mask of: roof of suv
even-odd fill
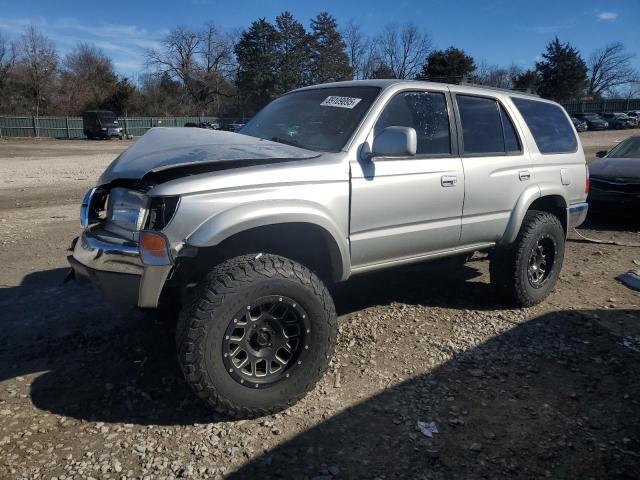
[[[348,87],[376,87],[384,89],[399,85],[409,87],[421,86],[422,87],[440,87],[444,86],[463,89],[466,91],[477,91],[478,94],[488,90],[512,96],[519,96],[527,98],[535,98],[544,101],[548,101],[541,98],[534,94],[527,93],[514,90],[471,84],[450,84],[438,82],[433,82],[417,80],[387,79],[371,79],[369,80],[357,80],[327,83],[308,86],[297,90],[303,90],[321,88]]]

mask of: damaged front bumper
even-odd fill
[[[88,281],[98,287],[109,300],[119,303],[144,308],[156,308],[164,285],[174,265],[145,265],[141,258],[139,244],[117,236],[97,226],[85,229],[81,236],[75,239],[72,244],[73,254],[67,257],[77,281]]]

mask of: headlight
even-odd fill
[[[148,199],[143,193],[137,191],[124,188],[114,188],[109,192],[108,209],[108,221],[117,226],[130,231],[142,230],[147,211]]]

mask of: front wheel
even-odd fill
[[[514,306],[523,307],[532,306],[544,300],[554,288],[560,273],[564,257],[565,245],[565,236],[563,228],[557,216],[547,212],[531,210],[526,213],[519,233],[514,243],[507,247],[497,249],[492,253],[490,263],[490,276],[493,287]]]
[[[200,284],[180,315],[176,331],[178,358],[186,379],[198,396],[219,412],[236,417],[252,417],[269,414],[286,408],[302,398],[323,375],[327,368],[335,347],[337,331],[335,307],[327,289],[318,277],[305,267],[289,259],[273,255],[256,254],[231,259],[214,268]]]

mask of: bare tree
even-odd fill
[[[395,77],[400,79],[415,78],[432,47],[431,39],[429,35],[421,32],[415,24],[411,23],[407,23],[401,26],[394,24],[388,24],[384,29],[382,33],[375,38],[376,46],[381,63],[391,69]]]
[[[93,45],[81,42],[66,55],[62,63],[61,87],[60,92],[62,98],[61,107],[67,113],[79,113],[82,109],[99,107],[114,92],[117,82],[117,77],[111,59],[105,55],[102,50]]]
[[[43,102],[47,104],[51,102],[51,97],[55,84],[58,66],[58,56],[50,39],[38,31],[35,26],[28,26],[16,43],[17,57],[17,68],[18,81],[22,86],[27,97],[34,108],[37,117],[40,113]]]
[[[522,73],[522,69],[514,64],[508,67],[501,67],[497,65],[488,64],[486,61],[481,61],[474,72],[472,77],[474,82],[484,85],[500,88],[513,88],[513,79]]]
[[[596,50],[591,56],[588,63],[589,69],[589,78],[588,95],[595,97],[600,97],[604,95],[612,93],[618,87],[636,82],[640,79],[640,76],[637,70],[633,68],[631,61],[635,55],[626,51],[626,47],[621,42],[613,42],[600,49]]]
[[[12,42],[9,42],[0,32],[0,89],[4,90],[6,84],[9,76],[14,66],[16,57],[15,46]]]
[[[349,57],[350,64],[353,70],[354,79],[360,79],[365,78],[364,73],[367,51],[369,42],[363,33],[360,25],[351,20],[346,25],[342,32],[342,36],[346,45],[346,51]]]
[[[227,79],[233,69],[233,48],[230,36],[222,35],[213,24],[209,22],[203,30],[197,31],[178,26],[163,38],[161,49],[150,49],[145,51],[146,64],[159,75],[163,75],[178,81],[183,85],[191,100],[203,110],[218,102],[220,96],[230,96],[230,85]]]

